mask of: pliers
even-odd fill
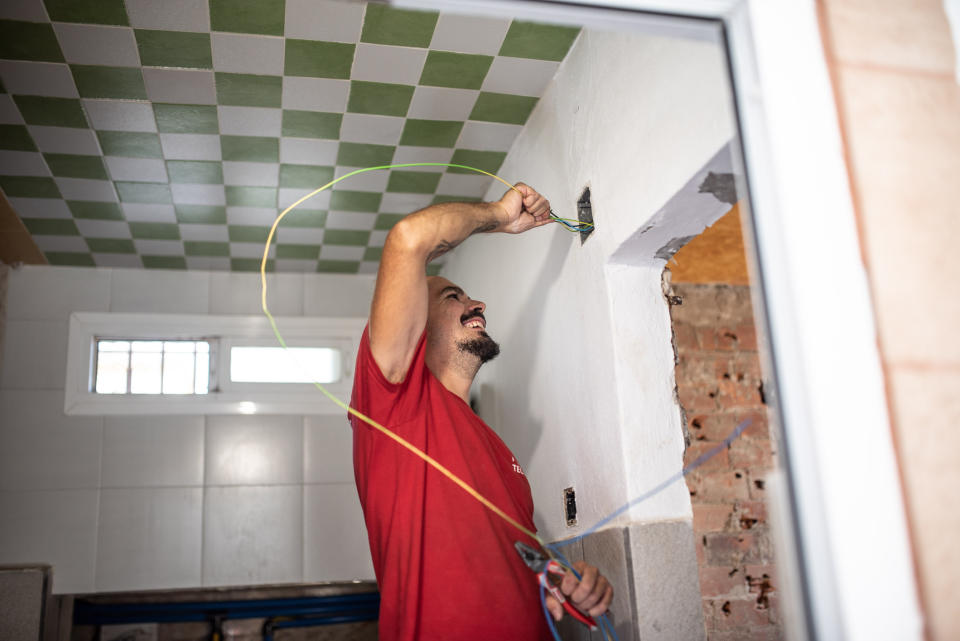
[[[561,603],[566,611],[577,620],[586,625],[592,630],[597,630],[597,623],[593,618],[581,612],[566,600],[559,588],[549,579],[548,575],[563,577],[566,573],[566,569],[558,563],[531,546],[517,540],[515,547],[518,553],[528,567],[538,575],[539,582],[557,601]]]

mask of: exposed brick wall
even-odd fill
[[[673,284],[672,293],[683,301],[670,307],[677,351],[676,377],[678,396],[685,414],[689,443],[685,456],[685,465],[715,447],[746,418],[753,422],[734,442],[687,477],[692,503],[707,638],[711,641],[783,639],[772,545],[767,518],[765,490],[766,473],[773,466],[773,452],[769,433],[749,287],[718,284]]]

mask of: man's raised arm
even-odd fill
[[[418,341],[425,327],[428,313],[428,292],[426,278],[426,263],[451,250],[472,234],[483,232],[519,233],[550,222],[550,202],[528,186],[518,182],[515,188],[509,189],[499,201],[490,203],[447,203],[435,205],[411,214],[397,223],[387,236],[381,258],[369,323],[369,333],[372,355],[386,378],[392,382],[402,382],[410,365]]]

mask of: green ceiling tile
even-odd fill
[[[177,204],[175,208],[176,217],[179,223],[190,224],[226,224],[226,209],[222,206],[194,205],[181,205]]]
[[[318,259],[320,249],[319,245],[278,244],[276,248],[276,257],[282,259],[305,259],[314,260]]]
[[[493,61],[492,56],[455,53],[442,51],[430,51],[424,65],[419,84],[424,85],[468,89],[480,89]]]
[[[351,191],[343,190],[334,190],[331,195],[330,209],[344,211],[376,212],[378,210],[382,196],[380,192]]]
[[[115,181],[115,185],[118,191],[121,201],[137,203],[162,204],[167,204],[172,202],[169,185],[162,183],[126,182]]]
[[[288,137],[320,138],[333,139],[339,139],[342,117],[341,113],[331,113],[304,111],[284,110],[282,117],[282,135]]]
[[[215,79],[218,104],[224,105],[241,106],[268,107],[279,108],[281,105],[282,77],[258,75],[215,72]]]
[[[135,33],[142,66],[146,66],[212,69],[212,57],[209,33],[200,33],[135,29]]]
[[[514,20],[509,29],[499,52],[500,56],[518,57],[554,61],[562,61],[579,32],[580,28],[549,25]]]
[[[141,259],[145,268],[158,269],[173,269],[186,270],[186,262],[184,256],[152,256],[142,255]]]
[[[230,258],[231,271],[246,272],[260,272],[262,259],[258,258]],[[265,269],[266,272],[271,272],[275,270],[275,259],[268,259]]]
[[[269,187],[226,186],[226,201],[229,206],[242,206],[268,208],[276,208],[277,204],[277,189]]]
[[[92,252],[101,253],[132,254],[137,252],[132,240],[128,239],[106,238],[84,238]]]
[[[361,37],[361,41],[369,43],[427,48],[430,44],[439,14],[435,12],[428,12],[398,9],[378,4],[367,4]]]
[[[438,276],[443,266],[439,264],[430,264],[426,266],[426,272],[428,276]]]
[[[422,193],[433,194],[436,190],[442,175],[442,173],[410,171],[402,171],[396,170],[391,172],[386,191],[390,192],[413,193]]]
[[[284,0],[210,0],[209,6],[211,29],[215,31],[261,34],[280,36],[284,34],[284,26],[285,4]]]
[[[268,137],[244,136],[224,136],[220,137],[223,161],[232,161],[279,162],[279,139]]]
[[[162,151],[159,135],[151,133],[108,131],[97,131],[97,136],[105,156],[133,157],[142,158],[162,158]]]
[[[37,23],[8,20],[0,20],[0,59],[63,62],[64,60],[56,35],[50,23]]]
[[[414,92],[415,87],[407,85],[358,81],[352,81],[349,95],[347,111],[349,112],[396,116],[402,117],[406,115]]]
[[[281,227],[316,228],[322,228],[326,224],[327,212],[320,210],[311,210],[298,208],[287,213],[282,220],[280,224]]]
[[[51,171],[54,176],[105,180],[109,180],[102,158],[98,156],[63,154],[45,153],[43,155]]]
[[[71,219],[33,219],[25,218],[21,220],[31,234],[42,235],[79,236],[80,234],[75,222]]]
[[[459,164],[484,170],[484,171],[495,174],[501,166],[506,156],[506,152],[484,151],[458,149],[454,153],[450,163]],[[454,167],[447,169],[451,173],[459,173],[476,174],[476,172]]]
[[[170,183],[220,184],[224,182],[221,162],[214,161],[190,161],[170,160],[166,162]]]
[[[337,162],[338,166],[355,167],[369,167],[391,164],[395,150],[394,146],[341,142],[338,151]]]
[[[147,99],[142,73],[140,68],[113,67],[90,65],[71,65],[71,70],[80,96],[86,98],[101,98],[143,100]]]
[[[216,107],[211,105],[154,104],[153,106],[159,133],[184,133],[215,134],[219,133],[219,127]]]
[[[499,93],[481,92],[470,115],[471,120],[496,122],[521,125],[525,123],[537,102],[538,98]]]
[[[370,231],[331,229],[326,229],[324,233],[324,244],[331,245],[366,246],[369,241]]]
[[[408,214],[386,213],[380,213],[376,219],[374,229],[377,230],[389,230],[398,222]]]
[[[117,203],[105,202],[77,201],[71,201],[67,200],[67,205],[74,218],[79,219],[112,220],[125,220],[122,209]]]
[[[171,223],[130,222],[129,225],[133,238],[140,239],[175,240],[180,240],[179,225]]]
[[[88,253],[68,252],[46,252],[45,255],[48,261],[51,265],[66,266],[85,266],[94,267],[95,263],[92,256]]]
[[[129,21],[124,6],[123,0],[43,0],[52,21],[59,22],[73,22],[114,25],[128,25]]]
[[[381,247],[367,247],[364,254],[363,259],[365,261],[378,261],[381,259],[383,248]]]
[[[288,76],[299,76],[340,79],[349,79],[353,62],[355,45],[345,43],[287,39],[285,45],[284,74]]]
[[[8,197],[49,198],[60,198],[62,197],[56,184],[52,178],[43,177],[0,176],[0,186]]]
[[[483,198],[475,197],[469,197],[454,195],[436,195],[431,203],[432,205],[451,202],[481,202]]]
[[[268,237],[270,229],[269,227],[250,226],[228,225],[228,237],[230,241],[237,242],[248,242],[265,243]]]
[[[195,241],[184,241],[184,251],[187,256],[204,256],[225,257],[229,256],[229,243],[225,242]]]
[[[27,124],[79,128],[87,128],[88,124],[79,100],[67,98],[58,98],[34,96],[14,95],[13,98],[20,112]]]
[[[6,125],[0,125],[0,149],[22,151],[36,151],[36,147],[26,127],[21,125]]]
[[[319,260],[316,271],[320,273],[345,273],[354,274],[358,272],[360,264],[359,261],[327,260]]]
[[[280,168],[279,181],[280,187],[287,187],[318,188],[333,180],[334,174],[334,167],[283,164]]]
[[[442,147],[451,148],[455,146],[463,126],[463,122],[457,121],[446,121],[407,119],[400,140],[400,145],[405,145],[429,147]]]

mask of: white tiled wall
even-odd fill
[[[242,274],[49,267],[25,267],[11,273],[0,381],[0,563],[45,562],[54,564],[54,592],[64,593],[374,578],[362,518],[353,482],[350,427],[343,416],[64,416],[63,395],[68,318],[73,311],[238,314],[260,314],[260,286],[258,274]],[[281,273],[270,277],[267,301],[273,314],[343,317],[367,316],[374,277]]]

